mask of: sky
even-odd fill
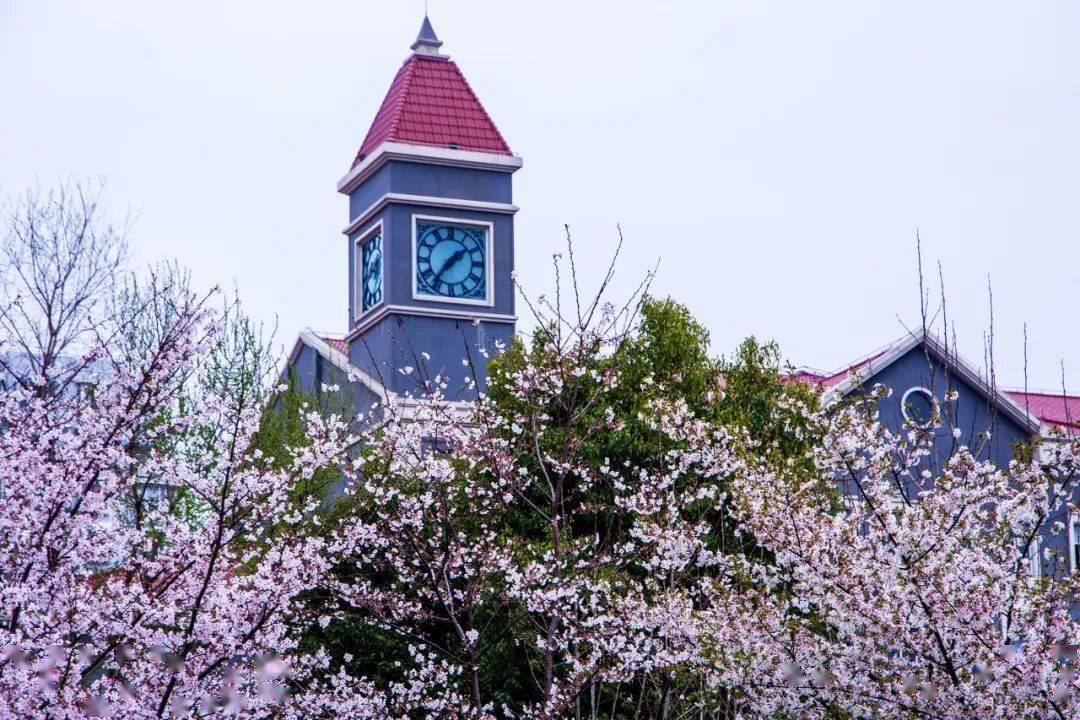
[[[551,291],[553,254],[565,250],[563,225],[569,223],[584,283],[597,281],[622,232],[625,239],[612,299],[622,298],[659,262],[652,294],[680,300],[710,332],[714,353],[729,354],[745,336],[776,340],[791,363],[827,369],[841,366],[920,326],[916,233],[921,237],[926,275],[936,291],[941,263],[949,318],[963,355],[982,366],[992,290],[997,377],[1004,386],[1024,385],[1026,322],[1028,386],[1052,389],[1080,388],[1080,5],[1072,0],[849,2],[565,0],[429,0],[431,22],[524,166],[515,176],[517,275],[530,295]],[[131,238],[138,263],[177,258],[201,285],[236,286],[251,313],[277,328],[278,343],[288,348],[302,328],[344,332],[347,321],[347,200],[336,191],[422,21],[424,0],[276,2],[0,0],[0,196],[53,185],[61,178],[107,178],[106,203],[115,216],[132,216]]]

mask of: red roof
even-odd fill
[[[799,381],[825,388],[830,388],[846,380],[853,375],[862,371],[887,352],[889,348],[885,349],[840,370],[826,373],[807,369],[801,369],[789,376],[791,380]]]
[[[349,353],[348,344],[344,339],[337,337],[324,336],[322,339],[333,348],[348,356]]]
[[[1025,392],[1021,390],[1005,390],[1006,394],[1017,403],[1020,407],[1024,408],[1044,422],[1057,427],[1071,435],[1080,434],[1080,396],[1059,393],[1037,392]]]
[[[455,63],[444,57],[413,54],[405,62],[397,74],[369,130],[353,163],[353,168],[385,141],[512,155],[511,150]]]

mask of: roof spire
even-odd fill
[[[417,54],[440,56],[439,49],[443,43],[438,38],[426,13],[424,19],[416,40],[410,48]]]

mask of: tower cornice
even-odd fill
[[[427,146],[387,141],[382,143],[371,153],[341,178],[337,185],[337,190],[343,194],[349,194],[373,173],[391,160],[402,160],[412,162],[456,167],[473,168],[512,173],[521,168],[524,162],[520,156],[441,147]]]
[[[426,206],[436,208],[513,215],[520,209],[511,203],[472,200],[468,199],[396,193],[386,193],[373,202],[370,206],[358,213],[342,231],[346,236],[356,232],[390,203]]]
[[[414,305],[399,305],[387,304],[362,319],[349,333],[344,336],[344,341],[350,343],[377,325],[389,315],[405,315],[421,317],[428,317],[454,320],[471,323],[477,321],[513,326],[519,318],[514,314],[505,314],[479,310],[458,310],[442,308],[430,308]]]

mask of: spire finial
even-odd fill
[[[425,15],[421,27],[415,42],[412,45],[410,49],[419,54],[440,56],[439,49],[443,43],[438,38],[425,11]]]

